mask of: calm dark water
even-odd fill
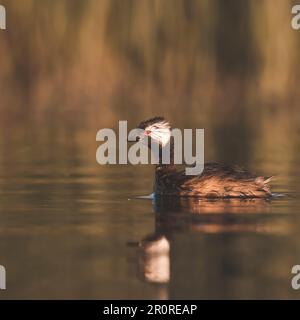
[[[257,172],[276,175],[272,190],[285,195],[268,201],[262,200],[232,200],[208,201],[204,200],[156,201],[134,198],[138,196],[149,195],[152,191],[153,168],[149,166],[101,166],[96,163],[95,154],[97,147],[94,134],[83,141],[92,141],[92,147],[88,148],[84,143],[66,139],[52,140],[46,135],[41,134],[38,139],[25,132],[22,137],[7,135],[1,139],[0,206],[0,263],[7,269],[7,290],[0,292],[1,298],[95,298],[153,298],[157,299],[178,298],[300,298],[300,293],[292,289],[290,284],[292,266],[300,263],[300,192],[300,159],[296,153],[286,153],[286,143],[271,147],[273,152],[255,153],[246,164]],[[229,139],[224,147],[230,149],[232,145]],[[232,153],[231,161],[236,159]],[[259,143],[259,139],[251,143]]]

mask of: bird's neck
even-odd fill
[[[156,173],[156,174],[161,175],[169,173],[176,171],[176,168],[174,162],[174,141],[172,136],[169,145],[165,146],[161,146],[159,152],[159,163],[157,164],[155,169]],[[169,163],[165,163],[165,161],[163,161],[163,153],[168,154],[168,150],[166,148],[170,149],[170,153],[169,151],[170,156]]]

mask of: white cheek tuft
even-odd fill
[[[171,135],[170,130],[166,130],[166,132],[162,133],[160,141],[162,145],[162,146],[166,146],[169,143]]]
[[[169,143],[171,137],[171,133],[169,124],[166,122],[162,122],[164,123],[160,123],[153,125],[152,125],[146,128],[145,131],[151,132],[150,135],[151,139],[155,142],[158,143],[164,147],[165,146]]]

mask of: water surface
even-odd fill
[[[135,198],[150,194],[152,190],[153,167],[149,166],[99,166],[94,158],[97,145],[88,152],[78,152],[77,148],[85,149],[85,144],[61,139],[50,144],[47,136],[41,135],[39,139],[30,141],[10,136],[2,141],[0,184],[0,258],[7,271],[7,290],[0,292],[2,298],[80,298],[84,299],[123,298],[153,298],[157,299],[178,298],[300,298],[300,293],[291,288],[291,269],[294,264],[300,264],[300,204],[299,189],[300,179],[299,158],[296,152],[288,163],[288,169],[275,150],[273,158],[263,152],[263,162],[253,156],[247,166],[257,171],[276,175],[272,190],[286,195],[269,200],[188,200],[167,201]]]

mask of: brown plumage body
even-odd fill
[[[230,166],[214,162],[204,164],[204,171],[199,176],[190,176],[185,174],[185,171],[180,171],[172,164],[157,164],[155,170],[155,174],[154,191],[156,195],[161,196],[195,197],[204,198],[236,198],[240,197],[247,198],[265,198],[272,196],[269,186],[272,177],[268,177],[256,176],[237,166]],[[140,123],[139,128],[144,129],[147,136],[159,141],[158,132],[163,125],[170,127],[168,123],[161,117],[156,117]],[[171,156],[173,147],[171,142]],[[157,135],[155,132],[157,129]]]
[[[202,174],[198,176],[189,176],[185,175],[185,171],[177,171],[174,166],[162,165],[157,165],[155,171],[155,177],[154,190],[155,194],[162,196],[202,197],[209,198],[233,198],[240,197],[255,198],[268,197],[272,195],[268,184],[271,178],[259,177],[254,176],[237,166],[229,166],[217,163],[206,163]]]

